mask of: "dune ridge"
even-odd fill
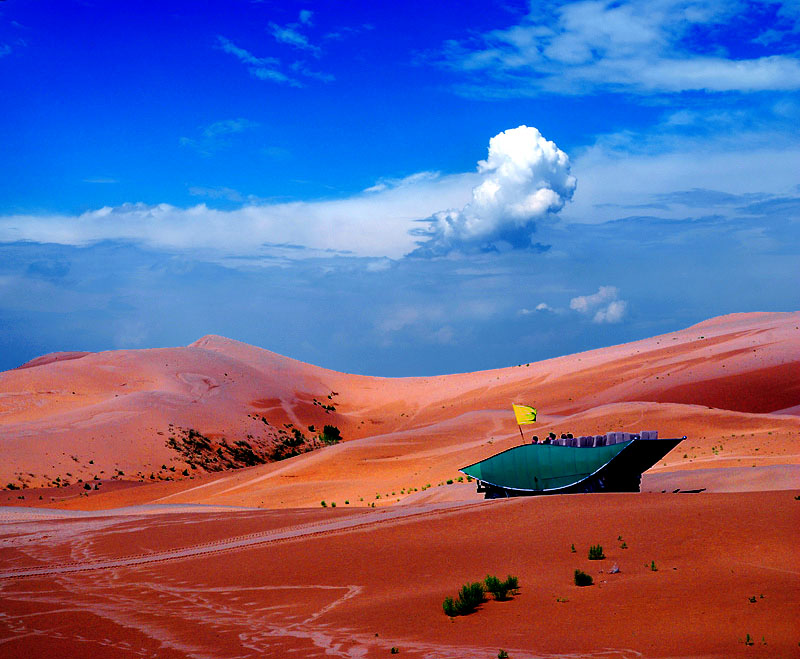
[[[651,339],[509,368],[425,378],[380,378],[337,373],[222,337],[206,336],[184,348],[93,353],[70,359],[45,356],[0,376],[0,476],[28,489],[0,491],[0,657],[124,657],[383,657],[392,653],[421,658],[485,659],[505,648],[512,659],[797,656],[800,579],[796,533],[800,519],[800,355],[800,314],[735,314]],[[568,431],[587,435],[613,430],[659,429],[661,436],[689,437],[642,477],[642,492],[538,497],[483,501],[472,483],[459,480],[458,468],[521,442],[509,404],[534,403],[541,414],[525,434]],[[249,456],[236,441],[266,451],[265,435],[288,424],[304,431],[330,424],[341,429],[345,441],[276,462],[207,472],[216,465],[176,450],[182,438],[208,443],[230,459]],[[485,601],[473,615],[449,619],[441,609],[444,598],[487,574],[518,576],[521,589],[508,601]],[[591,575],[595,585],[583,588],[574,583],[575,568]],[[588,560],[588,547],[602,544],[605,559]]]
[[[425,487],[459,477],[456,469],[521,441],[509,409],[512,402],[534,404],[540,411],[539,424],[526,429],[527,434],[569,430],[577,434],[656,428],[665,436],[690,436],[653,471],[799,464],[800,394],[800,312],[736,314],[708,320],[686,329],[640,341],[507,368],[432,377],[386,378],[338,373],[217,335],[204,336],[187,347],[46,355],[0,375],[0,444],[4,457],[0,470],[0,483],[39,488],[69,481],[70,487],[35,492],[47,504],[99,507],[124,499],[277,507],[316,506],[323,499],[358,505],[394,503]],[[346,441],[285,461],[211,473],[191,467],[191,460],[169,446],[169,440],[193,428],[217,446],[246,441],[258,450],[270,448],[270,434],[290,423],[310,437],[309,426],[335,425]],[[153,483],[146,488],[117,488],[111,480]],[[77,480],[103,486],[81,498]],[[4,497],[8,503],[25,494],[15,491]],[[771,489],[767,479],[759,487]]]

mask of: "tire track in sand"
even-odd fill
[[[423,510],[403,507],[389,508],[364,515],[353,515],[335,520],[311,522],[272,530],[225,538],[168,550],[132,554],[114,558],[85,561],[76,561],[53,563],[37,567],[21,568],[0,571],[0,579],[14,579],[127,567],[196,557],[211,554],[221,553],[305,537],[331,535],[347,531],[368,529],[392,520],[403,522],[414,521],[450,513],[461,512],[483,505],[485,502],[465,503],[444,502],[426,506]]]

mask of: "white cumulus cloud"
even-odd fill
[[[589,295],[575,297],[570,300],[570,309],[586,315],[593,314],[592,323],[616,323],[621,321],[625,314],[627,306],[627,302],[618,298],[619,292],[615,286],[600,286],[596,293]]]
[[[440,254],[456,249],[494,249],[504,243],[512,247],[528,247],[534,227],[533,222],[561,209],[572,196],[576,186],[576,178],[570,174],[569,157],[551,141],[546,140],[536,128],[523,125],[503,132],[490,139],[488,158],[478,162],[478,171],[481,181],[472,191],[472,200],[462,208],[439,211],[428,219],[429,229],[419,232],[427,237],[416,252],[420,254]]]

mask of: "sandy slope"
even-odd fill
[[[149,482],[169,477],[183,481],[125,490],[131,501],[160,500],[274,507],[318,506],[322,499],[344,505],[384,504],[458,476],[457,468],[519,442],[519,434],[509,410],[511,401],[535,404],[541,411],[536,433],[568,430],[577,434],[658,428],[663,436],[690,436],[654,471],[800,464],[800,416],[786,413],[800,404],[800,313],[738,314],[710,320],[682,331],[642,341],[511,368],[428,378],[375,378],[338,373],[298,362],[255,347],[211,335],[184,348],[44,356],[22,368],[0,374],[0,482],[41,486],[54,482],[115,478]],[[264,417],[274,429],[291,422],[301,429],[330,423],[340,428],[347,442],[276,464],[206,475],[192,469],[193,481],[180,476],[187,462],[166,443],[175,428],[196,428],[212,439],[266,441]],[[68,506],[91,507],[125,504],[121,491],[75,500],[79,487]],[[64,500],[67,489],[45,492],[42,502]],[[748,479],[748,488],[771,489],[769,480]],[[12,492],[2,498],[10,503],[26,493]],[[313,401],[335,405],[335,411],[326,411]]]
[[[69,480],[70,486],[0,491],[0,528],[0,657],[383,657],[395,646],[404,657],[488,659],[504,647],[513,659],[541,657],[800,657],[798,625],[800,486],[800,313],[731,315],[649,340],[511,368],[430,378],[383,379],[335,373],[220,337],[207,337],[185,348],[48,355],[0,376],[0,481],[34,486]],[[564,495],[483,502],[471,483],[457,482],[458,468],[520,442],[510,402],[534,403],[541,411],[536,433],[658,429],[662,436],[690,437],[644,476],[642,494]],[[287,424],[339,426],[347,441],[272,464],[211,473],[188,469],[185,457],[166,445],[178,428],[197,428],[213,442],[265,442],[267,431]],[[472,616],[450,620],[440,610],[443,598],[489,573],[518,575],[522,591],[509,602],[487,602]],[[578,589],[571,576],[577,567],[595,576],[595,586]],[[602,543],[607,559],[588,562],[588,546]],[[79,479],[103,484],[87,496]]]

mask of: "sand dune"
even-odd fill
[[[378,378],[339,373],[299,362],[262,349],[212,335],[183,348],[44,356],[18,369],[0,374],[0,437],[4,458],[0,468],[0,482],[35,487],[71,483],[71,498],[64,499],[65,488],[41,495],[43,503],[88,507],[124,504],[122,492],[139,502],[159,500],[272,507],[318,506],[323,499],[351,506],[391,503],[459,476],[457,468],[520,442],[519,432],[509,411],[511,402],[529,402],[541,410],[537,433],[568,430],[577,434],[657,428],[663,436],[689,436],[656,470],[800,464],[800,416],[789,413],[800,404],[800,313],[738,314],[710,320],[685,330],[637,342],[510,368],[426,378]],[[167,445],[171,436],[179,441],[190,428],[207,437],[213,450],[244,441],[263,454],[269,450],[273,435],[290,423],[310,437],[309,426],[335,425],[347,441],[285,461],[240,470],[206,473],[208,469],[242,465],[232,459],[201,465]],[[156,485],[104,493],[111,478]],[[78,481],[102,484],[99,491],[73,487]],[[14,491],[3,497],[10,504],[26,493]]]
[[[376,378],[332,372],[221,337],[208,336],[185,348],[48,355],[0,376],[0,480],[22,488],[0,491],[0,577],[0,657],[347,657],[383,657],[396,647],[404,657],[484,659],[505,648],[513,659],[551,657],[580,658],[798,656],[796,613],[800,598],[796,533],[800,518],[800,313],[731,315],[652,339],[510,368],[426,378]],[[515,401],[539,407],[536,433],[651,429],[687,439],[643,476],[641,494],[572,495],[484,501],[457,469],[521,442],[509,405]],[[519,576],[521,591],[508,602],[487,601],[471,616],[449,619],[440,608],[445,597],[488,573]],[[345,441],[276,462],[242,467],[296,429],[308,436],[328,423],[340,429]],[[572,580],[576,567],[593,575],[596,585],[579,589]],[[588,546],[602,543],[607,559],[588,561]]]

